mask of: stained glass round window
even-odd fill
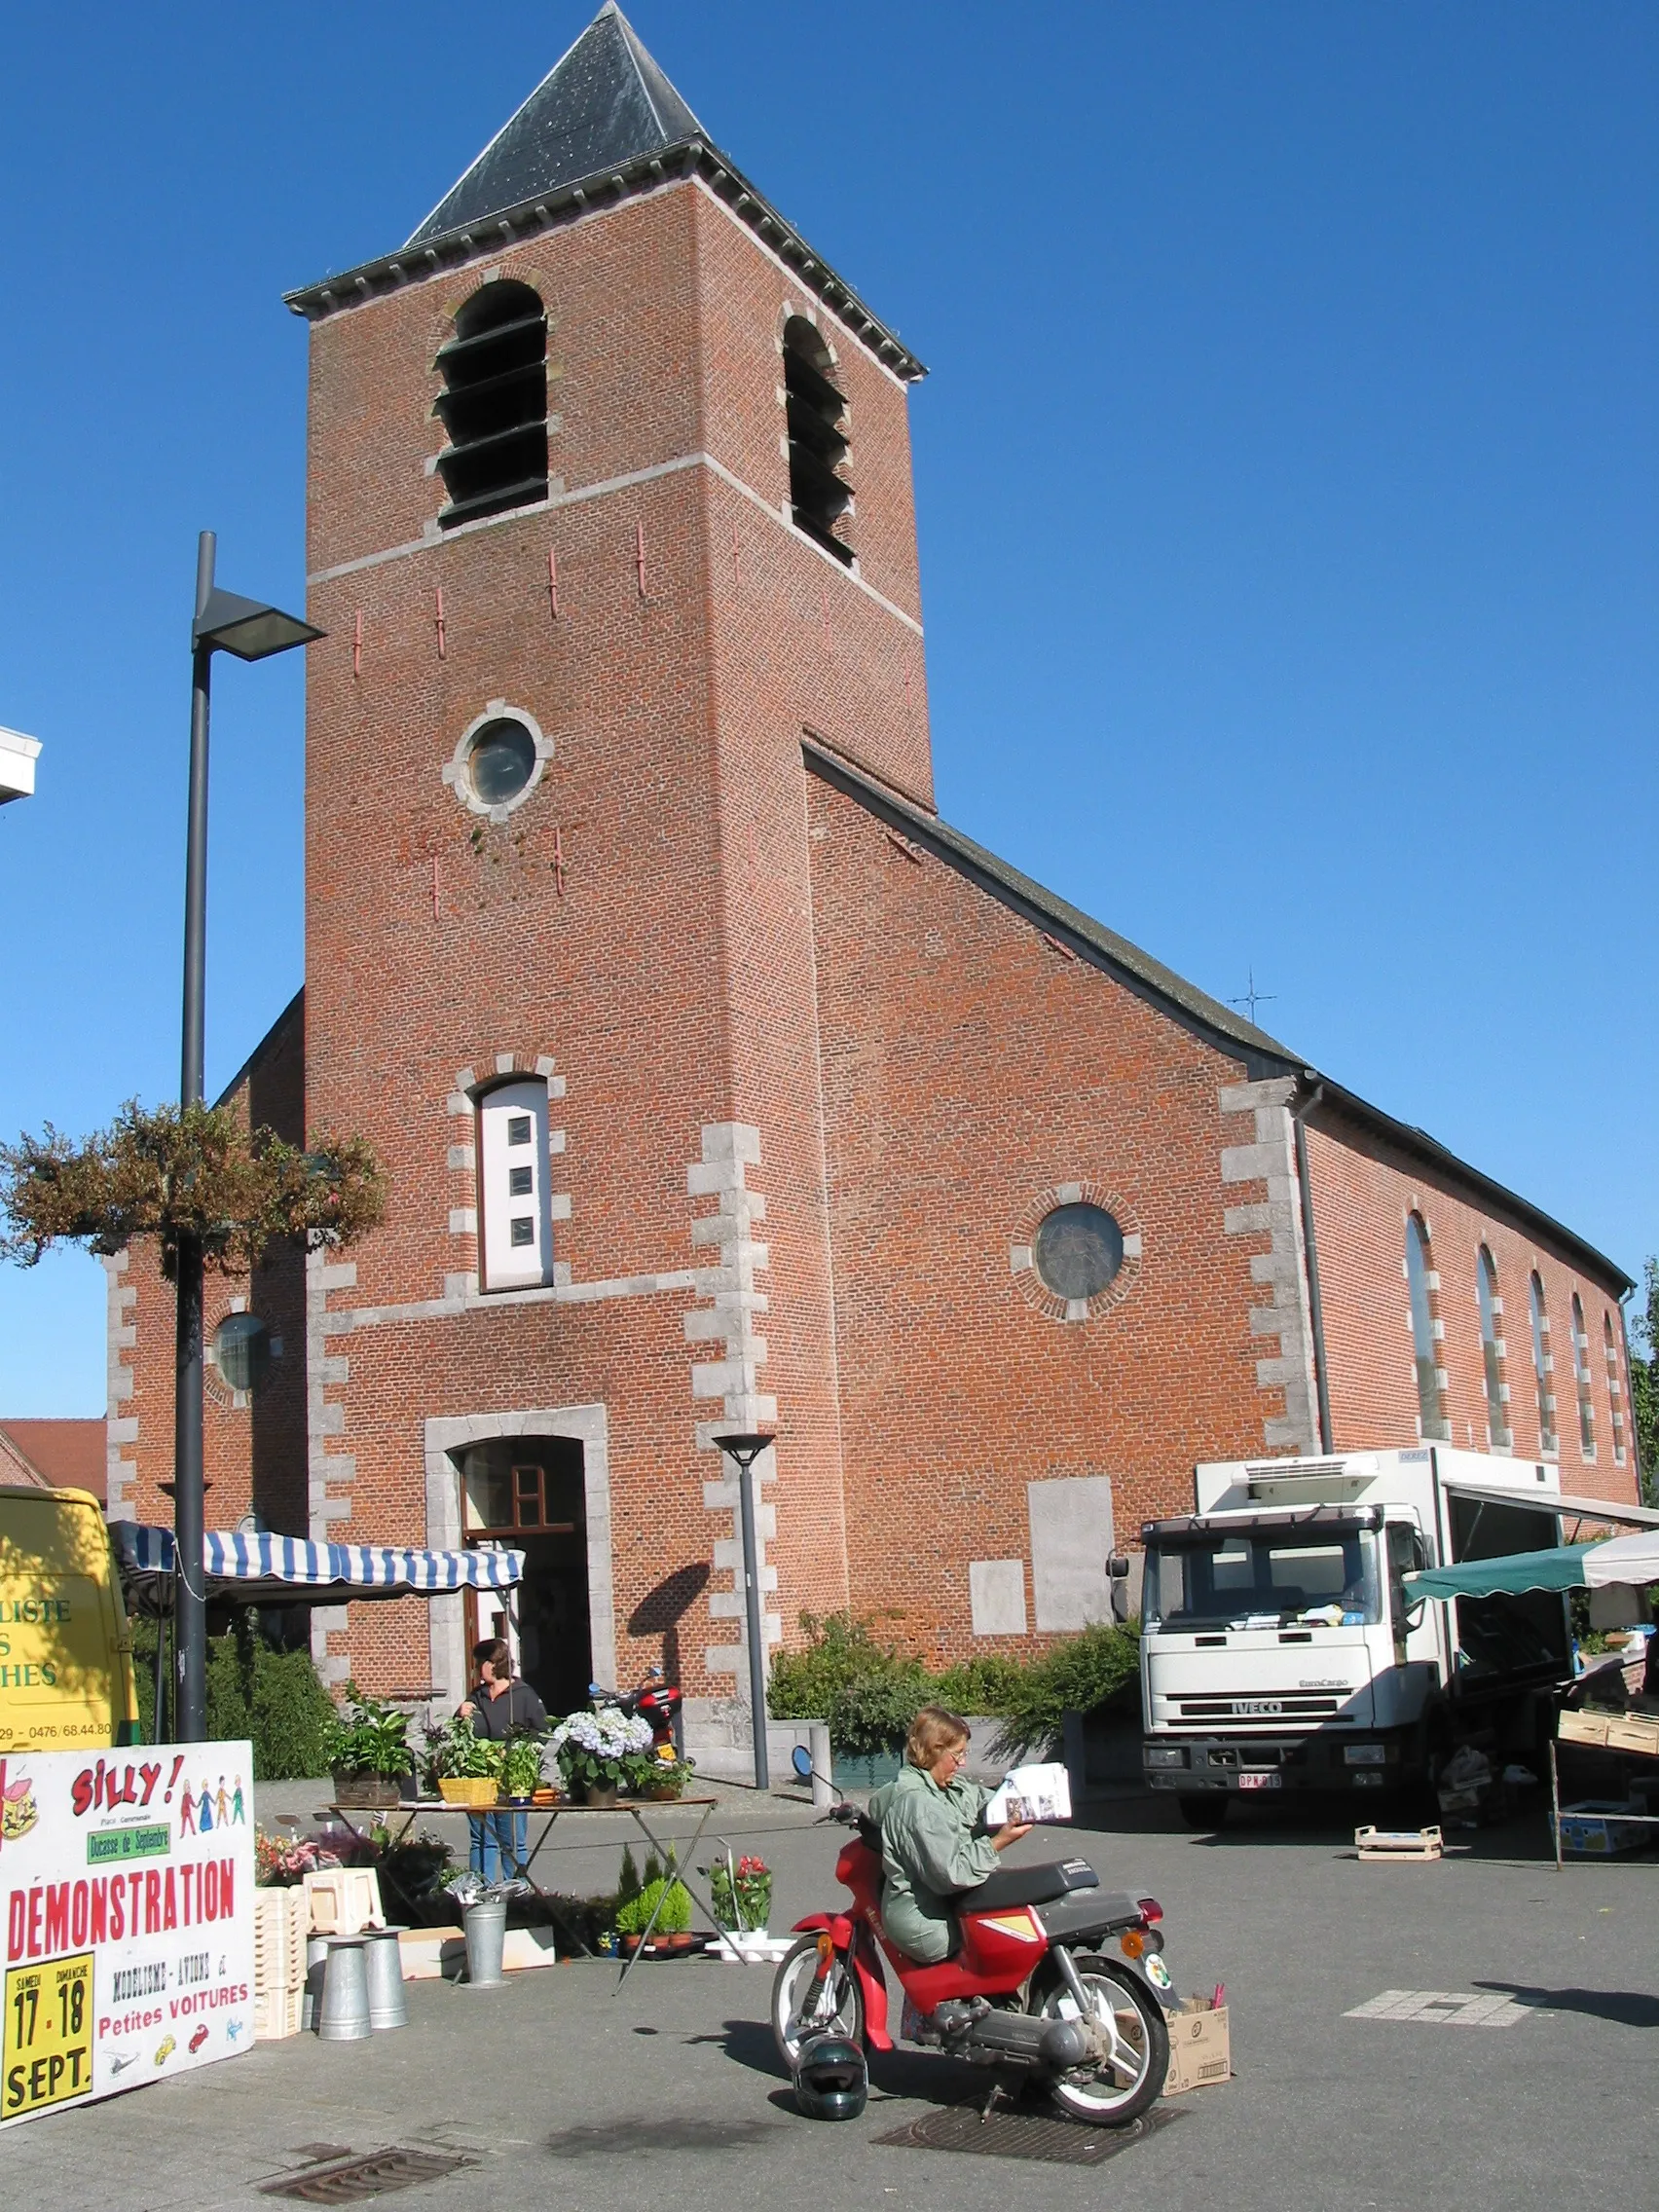
[[[531,731],[517,719],[499,718],[486,723],[476,734],[467,755],[466,771],[477,798],[487,806],[508,805],[523,792],[535,772],[536,747]]]
[[[264,1322],[248,1311],[228,1314],[214,1333],[213,1346],[216,1363],[226,1384],[235,1391],[250,1393],[258,1389],[268,1373],[272,1354],[270,1335]]]
[[[1052,1296],[1068,1301],[1092,1299],[1108,1288],[1120,1272],[1124,1257],[1124,1235],[1116,1218],[1099,1206],[1086,1201],[1063,1204],[1051,1211],[1038,1228],[1033,1245],[1033,1261],[1040,1279]]]

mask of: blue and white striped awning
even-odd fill
[[[351,1596],[436,1595],[467,1588],[506,1590],[522,1581],[526,1554],[519,1550],[485,1548],[445,1551],[354,1545],[320,1544],[279,1534],[211,1531],[204,1536],[204,1566],[208,1583],[227,1585],[227,1594],[237,1595],[239,1585],[269,1585],[288,1594],[288,1603],[305,1591]],[[169,1529],[116,1522],[110,1525],[111,1538],[123,1570],[131,1575],[173,1574],[175,1564],[174,1534]]]

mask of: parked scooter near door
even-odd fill
[[[668,1760],[677,1756],[677,1732],[682,1698],[680,1686],[665,1683],[662,1666],[651,1666],[645,1680],[632,1693],[606,1689],[596,1682],[589,1682],[589,1695],[595,1708],[619,1711],[625,1715],[642,1717],[651,1728],[655,1755]]]
[[[1095,1871],[1082,1859],[999,1870],[963,1898],[956,1948],[939,1965],[919,1965],[896,1949],[882,1930],[879,1908],[882,1869],[879,1828],[860,1808],[843,1802],[825,1817],[855,1831],[840,1851],[835,1873],[853,1897],[850,1910],[810,1915],[794,1925],[802,1936],[780,1965],[772,1995],[772,2029],[785,2063],[795,2073],[803,2046],[828,2033],[880,2051],[891,2049],[882,1951],[905,1993],[901,2038],[1040,2085],[1066,2114],[1096,2125],[1126,2126],[1163,2091],[1170,2048],[1164,2013],[1173,2004],[1172,1984],[1162,1961],[1161,1906],[1151,1897],[1100,1889]],[[810,1780],[810,1757],[797,1749],[795,1771]]]

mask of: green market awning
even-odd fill
[[[1403,1577],[1407,1596],[1414,1603],[1422,1599],[1444,1600],[1524,1594],[1530,1591],[1563,1592],[1586,1586],[1584,1555],[1600,1547],[1587,1543],[1520,1553],[1422,1570]]]

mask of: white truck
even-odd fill
[[[1561,1538],[1559,1474],[1554,1465],[1430,1446],[1196,1467],[1194,1514],[1146,1524],[1142,1611],[1143,1767],[1150,1787],[1174,1794],[1189,1825],[1213,1829],[1240,1792],[1378,1793],[1428,1785],[1457,1743],[1478,1740],[1496,1765],[1518,1758],[1536,1772],[1552,1684],[1571,1676],[1570,1636],[1566,1598],[1548,1594],[1411,1604],[1402,1577],[1418,1568],[1556,1546]]]

